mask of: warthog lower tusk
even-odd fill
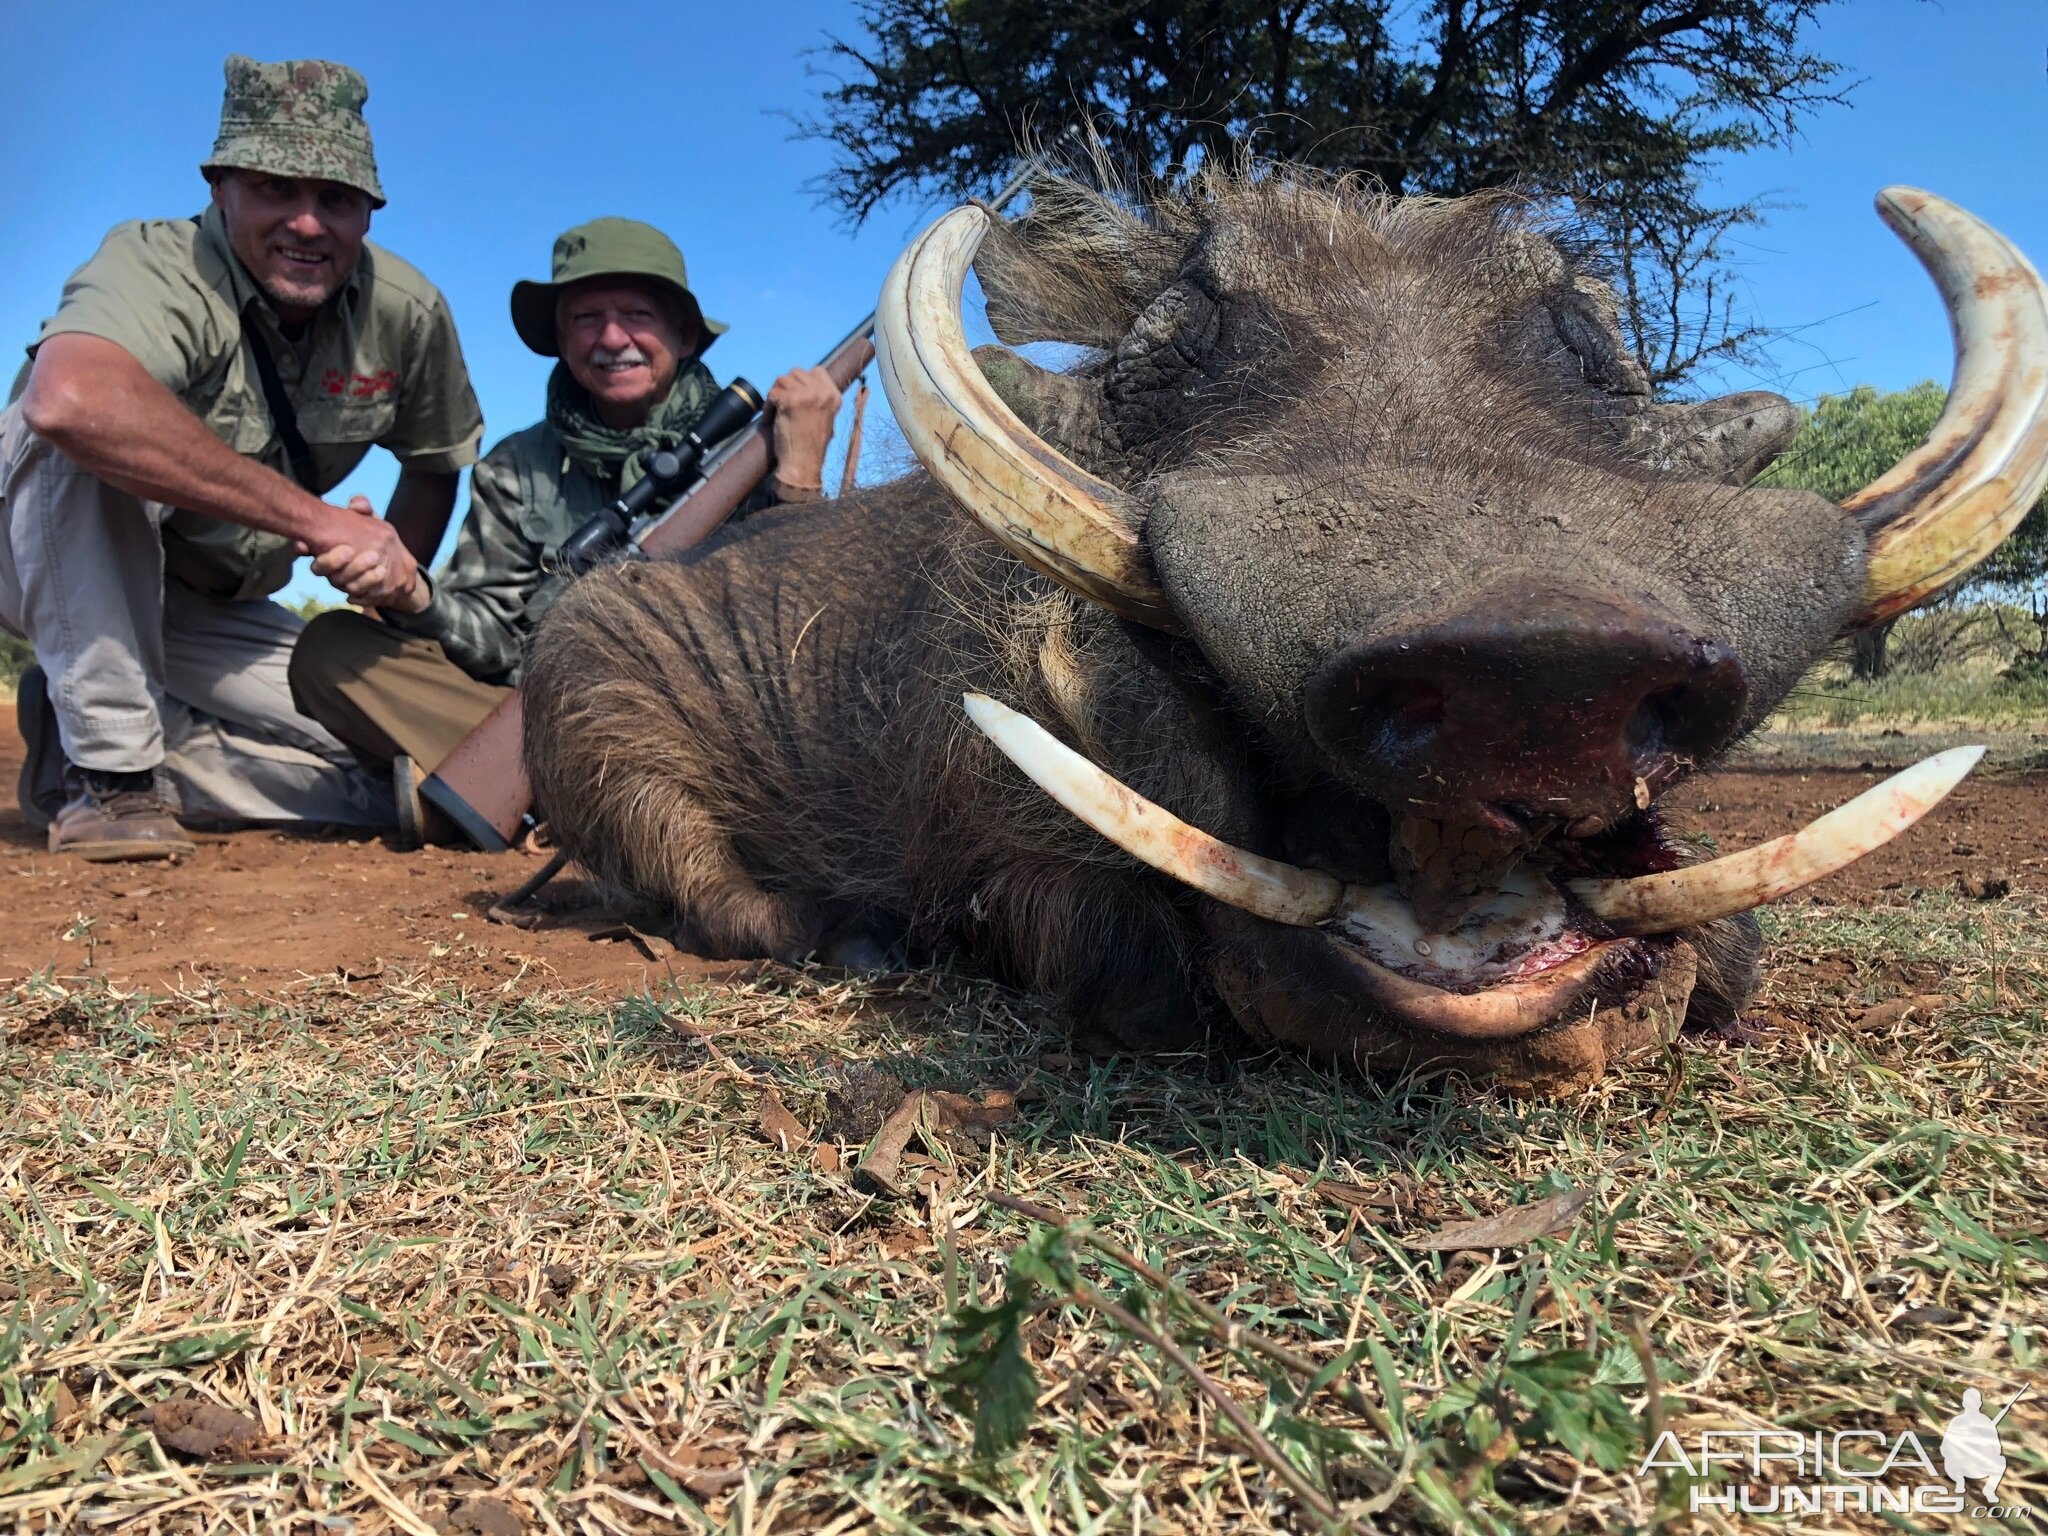
[[[878,302],[876,341],[885,394],[910,447],[939,485],[1016,556],[1072,590],[1142,624],[1176,633],[1182,627],[1157,582],[1141,537],[1142,516],[1122,491],[1082,469],[1028,429],[983,377],[968,347],[961,316],[963,282],[989,225],[990,214],[970,205],[944,215],[916,238],[891,267]]]
[[[1134,857],[1224,903],[1286,925],[1312,926],[1338,913],[1346,888],[1335,878],[1236,848],[1186,823],[1133,790],[1055,738],[1034,721],[981,694],[966,693],[963,704],[971,719],[1028,777],[1063,807]]]
[[[1878,195],[1878,212],[1912,249],[1939,286],[1951,320],[1956,352],[1954,375],[1944,410],[1926,441],[1888,472],[1841,503],[1861,521],[1869,539],[1864,608],[1854,623],[1868,626],[1904,611],[1947,586],[1989,556],[2014,529],[2048,484],[2048,292],[2028,260],[1993,228],[1937,196],[1911,187],[1891,187]]]
[[[1280,924],[1310,927],[1340,917],[1359,929],[1385,930],[1396,925],[1385,894],[1241,849],[1199,830],[1132,790],[1031,720],[984,695],[969,693],[963,703],[970,718],[1034,783],[1078,818],[1140,861],[1218,900]],[[1625,879],[1572,881],[1566,888],[1594,915],[1620,934],[1648,935],[1672,932],[1775,901],[1841,869],[1909,829],[1949,793],[1983,756],[1983,746],[1951,748],[1891,777],[1797,832],[1742,852],[1678,870]]]
[[[1571,881],[1566,887],[1589,911],[1620,934],[1660,934],[1731,915],[1777,900],[1844,868],[1912,827],[1949,793],[1985,754],[1984,746],[1968,746],[1942,751],[1883,781],[1798,831],[1744,851],[1685,868],[1625,879]]]

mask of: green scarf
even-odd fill
[[[643,477],[640,458],[646,450],[678,447],[718,393],[716,379],[699,360],[683,366],[664,401],[653,409],[644,423],[631,429],[612,429],[599,420],[588,392],[576,382],[565,364],[557,363],[549,379],[546,408],[547,419],[555,429],[571,462],[604,484],[616,484],[621,495]]]

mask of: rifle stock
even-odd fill
[[[481,850],[507,851],[534,802],[523,759],[521,694],[515,688],[420,785],[420,795],[449,817]],[[718,459],[705,477],[632,541],[643,556],[666,557],[685,551],[715,531],[773,470],[772,434],[765,420],[756,420]],[[825,357],[822,365],[842,391],[851,385],[874,355],[872,314]]]

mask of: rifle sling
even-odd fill
[[[293,479],[305,490],[319,495],[311,452],[298,426],[294,409],[280,377],[275,361],[261,337],[252,337],[251,350],[269,410],[290,462]]]

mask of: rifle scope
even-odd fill
[[[737,377],[715,398],[681,444],[673,448],[651,450],[641,457],[642,478],[602,511],[594,515],[562,544],[554,556],[555,566],[572,574],[581,575],[625,542],[634,519],[651,510],[657,501],[674,496],[696,479],[708,448],[746,427],[762,409],[763,398],[747,380]]]

